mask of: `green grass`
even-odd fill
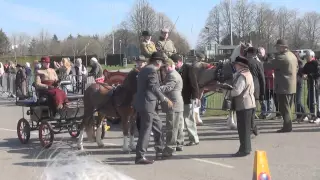
[[[226,111],[221,110],[223,99],[224,97],[222,93],[216,93],[212,95],[209,95],[212,93],[207,93],[208,96],[209,94],[207,101],[207,109],[205,114],[206,118],[208,116],[219,116],[228,115],[228,112]],[[308,107],[307,102],[308,93],[307,84],[305,80],[302,95],[302,103],[304,106],[308,114],[310,111]],[[257,112],[261,112],[261,107],[259,102],[257,105]],[[294,101],[292,109],[292,113],[295,113],[295,105],[296,103]]]
[[[132,68],[136,65],[132,64],[128,64],[127,67],[119,66],[108,66],[102,65],[103,69],[112,70],[116,70],[125,69]]]

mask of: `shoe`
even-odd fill
[[[178,146],[177,148],[176,146],[176,151],[183,151],[183,147]]]
[[[259,132],[257,127],[255,127],[254,129],[253,127],[252,133],[256,136],[258,136]]]
[[[202,126],[203,124],[203,122],[199,122],[198,121],[197,126]]]
[[[265,119],[266,117],[266,115],[264,114],[260,114],[259,117],[261,119]]]
[[[162,156],[162,158],[165,159],[172,157],[173,155],[174,150],[169,148],[167,148],[163,151]]]
[[[191,141],[185,145],[188,146],[194,146],[199,144],[199,142],[195,142]]]
[[[244,157],[250,154],[251,153],[249,153],[238,151],[238,152],[232,155],[232,157]]]
[[[282,129],[275,131],[278,133],[283,133],[292,132],[292,129],[288,129],[282,128]]]
[[[136,157],[135,164],[140,164],[143,165],[141,164],[147,165],[148,164],[152,164],[155,162],[152,160],[148,160],[147,158],[143,157],[142,158],[138,158],[138,160]]]

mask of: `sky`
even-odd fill
[[[128,15],[136,0],[46,0],[0,0],[0,27],[10,36],[15,33],[19,33],[24,32],[35,37],[43,29],[48,31],[52,34],[57,34],[58,38],[62,39],[66,37],[70,34],[82,34],[86,35],[93,34],[106,34],[112,31],[112,27],[115,27],[124,20],[128,19]],[[209,12],[221,0],[148,0],[157,12],[165,13],[174,23],[179,16],[179,18],[176,24],[176,29],[186,37],[193,48],[196,44],[199,33],[204,26],[207,17]],[[320,0],[248,0],[251,1],[268,3],[275,8],[285,6],[290,9],[296,9],[300,12],[317,11],[320,6]]]

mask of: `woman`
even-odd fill
[[[61,62],[60,63],[59,67],[57,71],[58,71],[58,79],[62,80],[63,81],[71,81],[71,76],[69,75],[72,75],[71,68],[72,70],[72,66],[69,58],[62,58]],[[70,82],[70,85],[65,85],[62,87],[65,92],[67,93],[68,91],[72,91],[72,86]]]
[[[234,75],[233,86],[234,88],[230,91],[230,95],[232,98],[233,105],[236,112],[237,120],[237,126],[239,137],[240,143],[240,147],[237,153],[236,152],[233,156],[237,157],[241,157],[249,155],[251,151],[251,137],[250,139],[251,131],[251,123],[254,119],[254,115],[256,104],[255,105],[254,88],[254,84],[252,75],[250,72],[248,59],[244,57],[238,56],[234,63],[234,67],[236,71]]]
[[[67,97],[65,92],[57,87],[58,76],[57,75],[54,69],[50,68],[49,69],[50,63],[50,58],[48,57],[43,57],[41,58],[42,68],[36,71],[36,75],[35,84],[36,88],[39,93],[40,96],[44,96],[42,95],[48,96],[48,105],[52,112],[52,115],[55,116],[55,119],[60,119],[60,115],[62,111],[61,111],[65,104],[68,102]],[[60,113],[55,113],[58,111]]]

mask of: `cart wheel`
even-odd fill
[[[18,121],[17,126],[17,134],[19,139],[22,144],[27,144],[30,138],[30,131],[31,131],[29,122],[26,119],[22,118]]]
[[[77,138],[80,134],[80,125],[76,123],[73,123],[68,129],[68,131],[71,137],[73,138]]]
[[[52,144],[54,139],[54,133],[52,129],[50,124],[46,121],[42,121],[40,126],[39,129],[39,139],[42,146],[42,147],[47,148],[51,147]]]

